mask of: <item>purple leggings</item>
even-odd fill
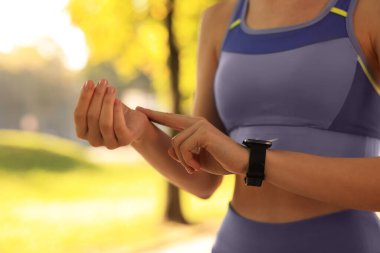
[[[315,217],[293,222],[281,223],[270,223],[255,221],[246,218],[237,213],[229,202],[228,211],[223,221],[212,249],[212,253],[302,253],[380,253],[380,220],[374,212],[349,209]]]

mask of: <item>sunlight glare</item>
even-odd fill
[[[49,54],[55,54],[60,57],[67,68],[73,70],[80,70],[86,65],[89,52],[85,41],[85,37],[82,31],[71,24],[70,17],[65,8],[69,0],[36,0],[32,1],[24,0],[14,0],[10,1],[0,0],[0,53],[11,53],[16,47],[35,47],[41,51],[49,52]],[[62,50],[43,50],[44,45],[43,43],[49,40],[56,44]]]

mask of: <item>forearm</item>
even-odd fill
[[[380,158],[376,157],[360,158],[327,157],[297,152],[281,150],[268,150],[266,158],[266,181],[285,190],[314,199],[340,206],[349,208],[376,211],[380,211]]]
[[[168,180],[175,185],[201,198],[205,198],[209,197],[221,181],[221,176],[215,175],[201,171],[189,174],[182,165],[171,158],[167,153],[168,149],[172,146],[170,137],[160,129],[152,123],[147,128],[143,136],[139,140],[132,143],[132,147],[142,155],[146,161]]]

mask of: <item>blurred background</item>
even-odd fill
[[[92,148],[87,143],[76,138],[74,129],[73,112],[81,87],[87,79],[98,80],[105,77],[117,89],[117,93],[124,103],[133,108],[138,105],[159,110],[187,114],[191,113],[194,93],[197,40],[200,14],[216,0],[195,0],[191,1],[169,0],[0,0],[0,249],[0,253],[45,252],[87,252],[209,252],[219,225],[232,195],[233,177],[227,175],[218,191],[209,200],[201,200],[171,185],[129,146],[111,151],[104,148]],[[161,128],[171,134],[170,129]]]

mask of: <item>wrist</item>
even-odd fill
[[[140,132],[139,136],[134,139],[133,140],[131,144],[134,145],[139,145],[145,142],[146,138],[147,139],[151,140],[153,138],[149,137],[152,136],[154,132],[154,127],[155,127],[153,123],[147,119],[147,122],[145,126],[141,132]]]
[[[241,144],[242,150],[242,154],[241,161],[243,161],[243,162],[238,171],[236,174],[243,176],[245,176],[247,174],[249,163],[250,149],[242,145]]]
[[[260,187],[262,184],[262,182],[265,178],[265,168],[266,152],[272,145],[272,141],[268,140],[250,139],[246,139],[241,143],[249,149],[249,156],[248,161],[249,159],[247,171],[244,181],[247,186],[256,186]]]

